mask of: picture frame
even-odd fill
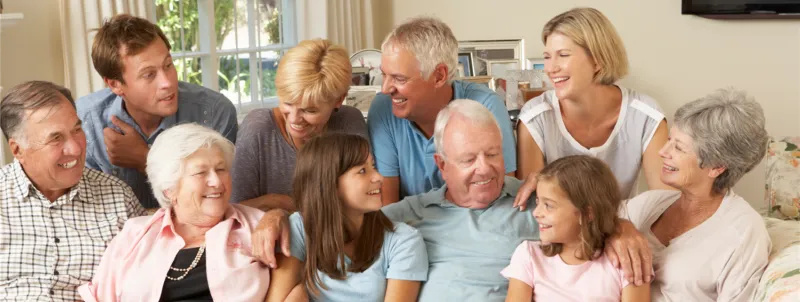
[[[475,75],[473,55],[473,53],[469,52],[459,52],[458,55],[458,63],[463,66],[463,72],[464,72],[462,76],[470,77]]]
[[[381,86],[373,85],[371,86],[351,86],[345,99],[344,104],[350,106],[354,107],[360,110],[365,119],[367,118],[367,114],[373,100],[377,94],[381,92],[382,88]]]
[[[510,70],[519,69],[518,66],[519,63],[518,60],[487,60],[487,70],[488,74],[497,77],[506,77],[506,71]]]
[[[526,61],[526,69],[531,70],[544,70],[544,58],[527,58]]]
[[[466,53],[471,53],[473,58],[472,71],[472,76],[485,76],[500,77],[504,75],[490,72],[488,61],[515,61],[514,69],[526,69],[524,39],[506,39],[504,40],[471,40],[459,41],[459,54]],[[500,68],[495,68],[495,71],[500,71],[505,72]],[[504,68],[510,68],[510,65]]]
[[[495,84],[494,77],[490,76],[473,76],[471,77],[466,77],[460,78],[460,80],[468,82],[476,83],[485,85],[491,89],[493,92],[495,89]]]

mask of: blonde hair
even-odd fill
[[[599,11],[593,8],[575,8],[556,16],[546,23],[542,31],[542,42],[546,44],[547,38],[554,33],[559,33],[569,38],[576,44],[583,48],[595,61],[601,67],[594,77],[594,82],[603,85],[611,85],[628,74],[629,65],[626,52],[622,41],[612,23]]]
[[[324,39],[313,39],[303,41],[285,53],[281,59],[277,71],[275,83],[279,100],[286,103],[293,104],[298,103],[302,105],[323,103],[330,104],[342,99],[346,94],[350,86],[352,69],[347,50],[342,47]]]
[[[417,60],[423,79],[428,79],[438,64],[445,64],[448,70],[447,79],[447,83],[452,83],[457,74],[458,42],[451,30],[445,23],[437,19],[428,17],[420,17],[411,19],[396,27],[384,40],[381,47],[384,52],[388,46],[396,46],[411,52]]]

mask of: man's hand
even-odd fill
[[[110,163],[116,166],[135,169],[142,173],[145,173],[146,162],[147,154],[149,150],[148,146],[141,136],[133,127],[117,118],[116,116],[112,116],[112,123],[120,129],[123,133],[120,133],[110,127],[106,127],[103,131],[106,150]]]
[[[625,277],[628,281],[639,286],[651,282],[653,274],[652,255],[647,239],[638,231],[632,223],[626,220],[620,220],[617,233],[607,240],[605,250],[605,254],[614,265],[623,269]]]
[[[513,207],[518,207],[520,211],[524,211],[526,209],[528,200],[535,191],[538,181],[536,177],[538,173],[530,173],[526,178],[523,183],[519,189],[514,201]]]
[[[259,209],[266,212],[273,209],[283,209],[291,213],[297,210],[296,209],[294,202],[290,196],[282,194],[269,193],[255,198],[241,201],[239,204],[248,206]]]
[[[271,268],[277,268],[277,263],[275,255],[275,250],[276,242],[280,241],[282,253],[287,257],[291,257],[290,248],[289,227],[288,220],[288,214],[285,210],[279,209],[275,209],[267,212],[260,221],[255,231],[252,235],[252,249],[254,257]]]

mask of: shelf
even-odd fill
[[[0,14],[0,26],[3,27],[7,27],[12,26],[19,22],[19,21],[23,20],[24,17],[22,13],[2,13],[4,14]]]

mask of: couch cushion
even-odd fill
[[[756,293],[754,301],[767,302],[792,301],[800,301],[800,222],[792,221],[784,221],[772,218],[765,218],[765,222],[772,241],[772,249],[770,255],[770,261],[759,283]]]
[[[769,145],[767,157],[766,183],[765,202],[767,205],[767,216],[782,219],[800,220],[800,137],[787,137],[773,139]]]

